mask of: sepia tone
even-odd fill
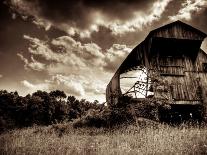
[[[77,155],[106,155],[111,154],[130,155],[161,154],[165,155],[172,154],[207,154],[207,36],[207,0],[201,0],[106,0],[102,1],[92,0],[0,0],[0,7],[0,127],[0,155],[14,155],[18,154],[40,155]]]

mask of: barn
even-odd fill
[[[175,22],[165,25],[150,32],[144,41],[143,41],[132,50],[117,70],[106,88],[106,100],[109,107],[116,105],[122,96],[129,95],[134,98],[137,103],[144,98],[147,99],[153,98],[158,100],[167,101],[171,107],[171,110],[165,111],[160,110],[162,114],[161,120],[173,116],[168,114],[176,113],[180,116],[187,117],[193,116],[197,118],[206,115],[207,101],[207,54],[200,48],[202,43],[206,36],[206,34],[195,28],[187,24],[180,21],[175,21]],[[128,90],[123,93],[119,82],[124,78],[135,78],[135,83]],[[131,76],[126,77],[122,76],[131,71],[134,71],[140,73],[140,77],[147,75],[143,78],[145,79]]]

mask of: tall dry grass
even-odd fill
[[[17,155],[32,155],[37,154],[52,155],[73,154],[71,155],[82,154],[96,154],[100,155],[104,154],[108,155],[113,154],[124,154],[122,155],[131,154],[195,154],[207,154],[207,128],[180,126],[182,127],[174,127],[166,125],[158,125],[141,127],[133,126],[123,127],[110,129],[98,128],[81,128],[75,129],[69,124],[59,124],[46,127],[36,126],[29,128],[14,130],[0,135],[0,150],[1,154]]]

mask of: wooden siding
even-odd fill
[[[174,79],[170,85],[173,87],[171,89],[172,93],[172,98],[177,101],[182,100],[190,101],[195,100],[200,100],[199,96],[197,92],[198,88],[199,85],[194,81],[197,79],[193,79],[186,77],[186,74],[184,78],[183,76],[182,78],[178,80],[177,78],[177,81],[174,77]]]
[[[160,74],[165,76],[166,74],[166,76],[170,75],[175,76],[183,76],[184,74],[184,68],[183,63],[184,58],[182,57],[174,57],[170,56],[168,57],[160,57],[159,60],[159,70]]]
[[[203,100],[200,95],[199,93],[199,89],[201,86],[203,93],[203,97],[207,96],[207,73],[203,69],[203,63],[207,63],[207,56],[204,51],[200,50],[199,51],[197,57],[195,61],[190,57],[186,56],[178,57],[161,57],[157,58],[159,59],[151,61],[150,66],[152,70],[155,63],[157,60],[158,70],[158,71],[163,80],[163,81],[167,81],[168,85],[170,86],[171,98],[175,101],[179,102],[184,101],[191,103],[196,103],[199,101]],[[157,94],[156,96],[162,96],[160,95],[164,92],[156,92],[161,94]]]
[[[206,34],[186,24],[179,21],[176,22],[172,23],[168,25],[157,29],[151,32],[151,35],[154,37],[173,38],[180,39],[201,40],[203,40],[206,36]]]

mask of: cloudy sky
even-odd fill
[[[37,90],[43,90],[48,91],[56,89],[64,90],[69,95],[74,95],[79,98],[84,98],[92,101],[96,99],[101,102],[105,101],[105,89],[107,84],[120,64],[130,51],[134,47],[142,41],[151,30],[173,21],[180,20],[193,26],[207,33],[207,0],[144,0],[104,0],[100,1],[94,0],[0,0],[0,59],[0,89],[5,89],[9,91],[18,91],[20,95],[25,95],[33,92]],[[207,52],[207,43],[203,42],[202,47]]]

